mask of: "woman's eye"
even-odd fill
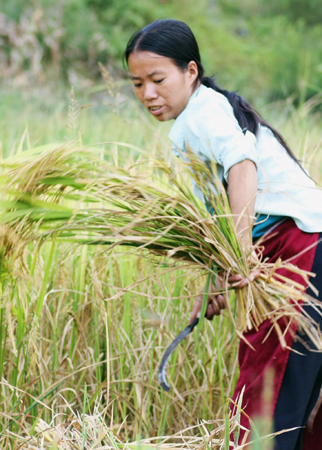
[[[161,79],[159,80],[154,80],[155,83],[159,84],[165,79]]]
[[[134,83],[134,87],[138,88],[142,86],[142,83]]]

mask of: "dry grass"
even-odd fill
[[[126,420],[121,424],[108,423],[107,410],[113,409],[113,403],[102,409],[103,399],[100,397],[96,400],[91,413],[84,413],[87,400],[87,393],[85,392],[83,412],[74,411],[71,405],[69,405],[70,414],[66,417],[62,414],[58,414],[52,411],[52,420],[48,422],[39,418],[33,430],[26,430],[19,435],[8,431],[8,438],[13,439],[19,449],[42,450],[46,449],[67,450],[73,449],[82,450],[172,450],[227,450],[232,447],[236,450],[246,449],[246,442],[251,432],[247,429],[242,444],[237,445],[240,429],[240,411],[233,417],[220,420],[201,420],[199,424],[180,430],[173,435],[144,438],[139,438],[138,440],[126,441],[121,437],[123,428],[127,426]],[[260,438],[250,439],[250,445],[256,443],[269,450],[273,434],[269,434]],[[253,432],[253,438],[257,434],[255,426]],[[240,408],[241,400],[237,406]]]
[[[248,321],[238,324],[231,315],[235,301],[234,292],[230,296],[230,309],[204,326],[203,332],[193,332],[170,359],[167,376],[174,389],[169,393],[163,393],[157,383],[157,370],[165,347],[186,326],[192,301],[205,280],[205,274],[217,259],[214,242],[205,242],[204,236],[212,241],[214,221],[192,194],[185,169],[166,155],[161,166],[146,160],[139,147],[107,145],[90,149],[75,144],[53,145],[22,151],[29,137],[25,133],[25,142],[21,141],[18,154],[2,161],[0,207],[8,215],[1,231],[0,386],[0,449],[32,448],[82,448],[84,441],[88,448],[155,448],[161,445],[170,449],[208,448],[204,441],[210,439],[210,447],[227,449],[228,404],[238,376],[237,357],[237,333]],[[147,229],[145,218],[137,212],[142,201],[144,215],[153,213],[163,220],[160,247],[152,248],[153,233],[143,235],[148,241],[142,242],[142,229]],[[248,274],[247,256],[231,234],[230,244],[234,241],[234,252],[226,251],[226,242],[221,243],[223,269],[234,267],[237,250],[241,252],[236,268]],[[178,252],[178,234],[174,235],[172,227],[166,236],[166,228],[174,217],[180,217],[175,226],[191,237]],[[122,210],[116,200],[134,193],[138,208]],[[303,140],[304,151],[317,148],[320,141],[318,128],[310,127],[317,138]],[[288,122],[292,139],[303,136],[301,115],[294,126]],[[197,271],[196,253],[186,251],[194,246],[204,267]],[[107,252],[106,243],[118,244],[130,243],[132,247],[118,246]],[[125,135],[134,129],[123,124],[120,133]],[[165,241],[173,241],[171,260]],[[161,152],[162,143],[154,148],[151,156]],[[101,431],[106,441],[94,444]],[[155,204],[153,198],[155,192],[164,203]],[[225,217],[221,225],[230,227],[231,219]],[[272,275],[275,268],[266,266],[266,276]],[[116,221],[111,224],[105,218],[107,212]],[[169,186],[169,171],[173,169],[174,176]],[[239,418],[231,418],[230,425],[235,426]],[[318,162],[322,152],[317,151],[314,158]],[[259,288],[269,285],[261,278]],[[134,229],[132,211],[137,213]],[[188,193],[182,203],[182,192]],[[179,196],[181,201],[168,201]],[[129,221],[124,228],[124,217]],[[245,292],[244,298],[253,299]],[[156,220],[153,226],[161,228]]]

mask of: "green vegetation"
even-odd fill
[[[142,0],[134,2],[127,0],[58,0],[54,5],[48,0],[12,0],[8,2],[2,0],[1,11],[2,26],[0,32],[0,48],[3,52],[2,65],[2,76],[10,80],[14,77],[16,85],[47,84],[52,81],[64,80],[71,84],[79,83],[90,84],[92,79],[99,76],[99,61],[108,67],[110,71],[120,75],[122,71],[122,55],[127,42],[132,33],[155,19],[169,17],[185,21],[191,26],[197,37],[207,72],[216,76],[223,87],[241,92],[248,100],[259,102],[291,97],[297,103],[308,99],[320,91],[322,86],[322,27],[321,23],[322,7],[320,0],[285,0],[281,1],[249,0],[242,2],[235,0],[224,0],[217,2],[210,0]]]

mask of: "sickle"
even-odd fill
[[[166,366],[171,355],[177,346],[193,329],[199,322],[199,318],[195,318],[193,322],[184,329],[172,342],[168,347],[165,352],[161,361],[158,373],[158,379],[161,386],[164,390],[168,392],[171,388],[168,382],[167,384],[165,370],[166,372]]]

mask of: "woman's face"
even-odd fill
[[[181,113],[186,106],[192,93],[199,85],[195,86],[198,73],[198,69],[196,64],[193,60],[188,65],[187,69],[183,70],[177,67],[171,58],[165,57],[152,52],[142,51],[132,52],[127,62],[134,86],[134,92],[137,98],[152,115],[159,121],[164,121],[174,119]]]

